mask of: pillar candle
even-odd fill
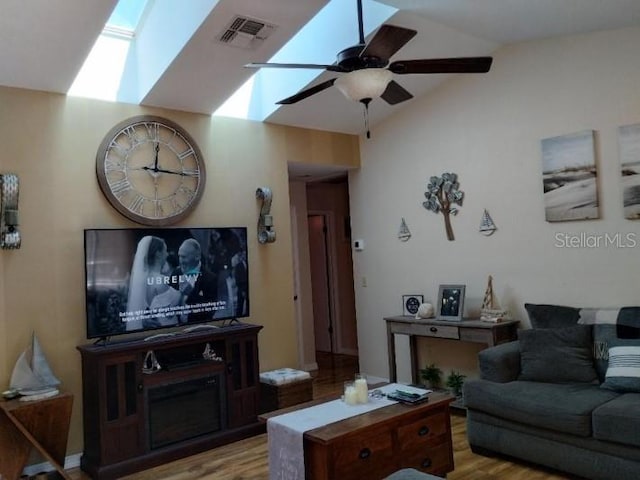
[[[358,403],[368,403],[368,387],[367,383],[366,378],[357,378],[355,381],[355,387],[357,394],[357,399]]]
[[[345,388],[344,395],[344,399],[346,404],[349,405],[356,405],[358,402],[358,398],[357,391],[355,386],[348,386]]]

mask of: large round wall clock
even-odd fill
[[[204,189],[206,177],[202,155],[196,143],[186,131],[174,122],[157,116],[143,115],[127,119],[114,126],[107,134],[98,148],[96,168],[98,181],[104,195],[114,208],[127,218],[141,224],[152,226],[166,226],[180,221],[193,211],[201,197]]]

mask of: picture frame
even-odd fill
[[[423,295],[415,294],[409,294],[405,295],[402,295],[403,313],[404,316],[415,316],[421,304],[424,303],[424,299]]]
[[[436,308],[436,320],[453,321],[462,321],[463,317],[465,293],[466,286],[458,284],[444,284],[439,286],[438,297]]]

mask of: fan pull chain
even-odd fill
[[[371,98],[366,98],[361,100],[361,104],[362,102],[364,106],[364,120],[366,132],[366,135],[367,139],[371,139],[369,127],[369,123],[368,106],[371,101]]]

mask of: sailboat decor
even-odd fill
[[[411,233],[408,227],[404,218],[402,218],[398,234],[398,238],[403,242],[405,242],[409,240],[411,236]]]
[[[493,234],[497,229],[497,228],[486,209],[484,211],[479,228],[479,232],[485,236],[489,236]]]
[[[33,333],[30,345],[20,355],[14,367],[10,382],[10,388],[22,395],[21,400],[35,400],[56,395],[60,392],[57,388],[60,382],[53,373],[47,361],[35,334]]]
[[[492,282],[492,276],[489,275],[486,289],[481,309],[480,320],[493,323],[498,323],[507,317],[508,313],[507,310],[499,309],[497,304],[494,300],[494,296]]]

